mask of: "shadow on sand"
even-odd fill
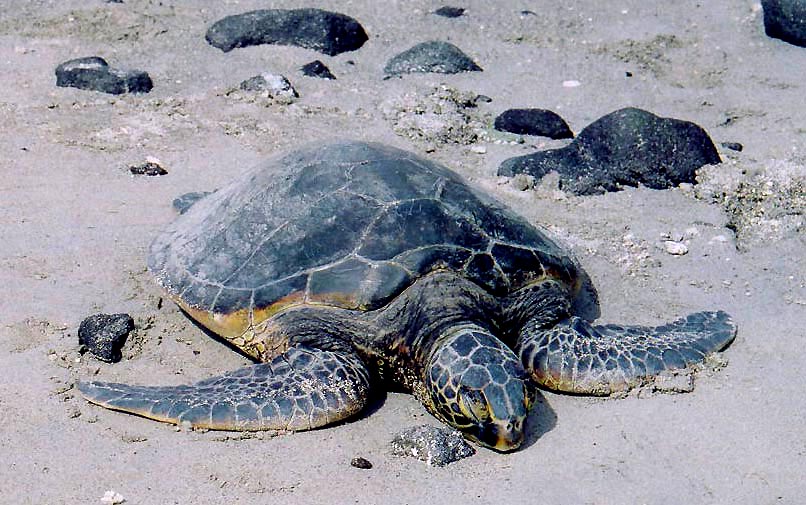
[[[538,390],[535,403],[531,410],[526,422],[526,437],[520,449],[521,450],[527,449],[533,445],[546,433],[550,431],[556,426],[557,418],[556,414],[541,391]]]

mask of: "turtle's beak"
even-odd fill
[[[518,449],[524,441],[523,423],[516,420],[485,424],[479,428],[477,433],[470,436],[480,444],[500,452],[509,452]]]
[[[497,426],[497,440],[493,448],[498,451],[505,452],[512,451],[519,448],[524,440],[524,434],[522,429],[512,429],[512,423],[508,423],[506,426]]]

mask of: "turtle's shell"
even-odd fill
[[[460,176],[445,167],[405,151],[378,144],[352,142],[310,147],[266,161],[229,185],[200,200],[156,238],[151,247],[148,266],[173,299],[212,330],[225,336],[241,334],[247,327],[287,307],[305,303],[359,310],[372,310],[384,306],[418,278],[440,268],[458,272],[495,295],[504,295],[536,279],[549,276],[571,284],[578,273],[574,262],[551,240],[529,223],[489,197],[470,188]]]

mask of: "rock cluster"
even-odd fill
[[[551,172],[559,173],[561,188],[565,191],[580,195],[617,191],[623,187],[643,185],[655,189],[665,189],[684,183],[695,183],[695,171],[705,165],[721,163],[721,160],[711,139],[701,127],[688,121],[660,117],[638,108],[625,108],[606,115],[588,126],[566,147],[539,152],[506,160],[499,167],[498,174],[505,176],[526,173],[539,179]]]

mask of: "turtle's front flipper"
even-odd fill
[[[594,326],[579,317],[570,317],[549,328],[541,328],[538,319],[527,322],[521,330],[515,350],[536,381],[546,388],[565,392],[603,395],[626,390],[665,370],[682,368],[701,361],[709,354],[721,350],[732,341],[736,333],[736,326],[726,312],[698,312],[668,324],[655,327],[607,325]]]
[[[101,406],[171,423],[189,422],[193,427],[220,430],[306,430],[326,425],[349,417],[361,411],[366,403],[369,390],[369,373],[358,356],[348,351],[321,350],[304,346],[295,346],[267,363],[256,364],[191,385],[162,387],[136,386],[112,383],[90,382],[79,383],[79,389],[86,399]]]

